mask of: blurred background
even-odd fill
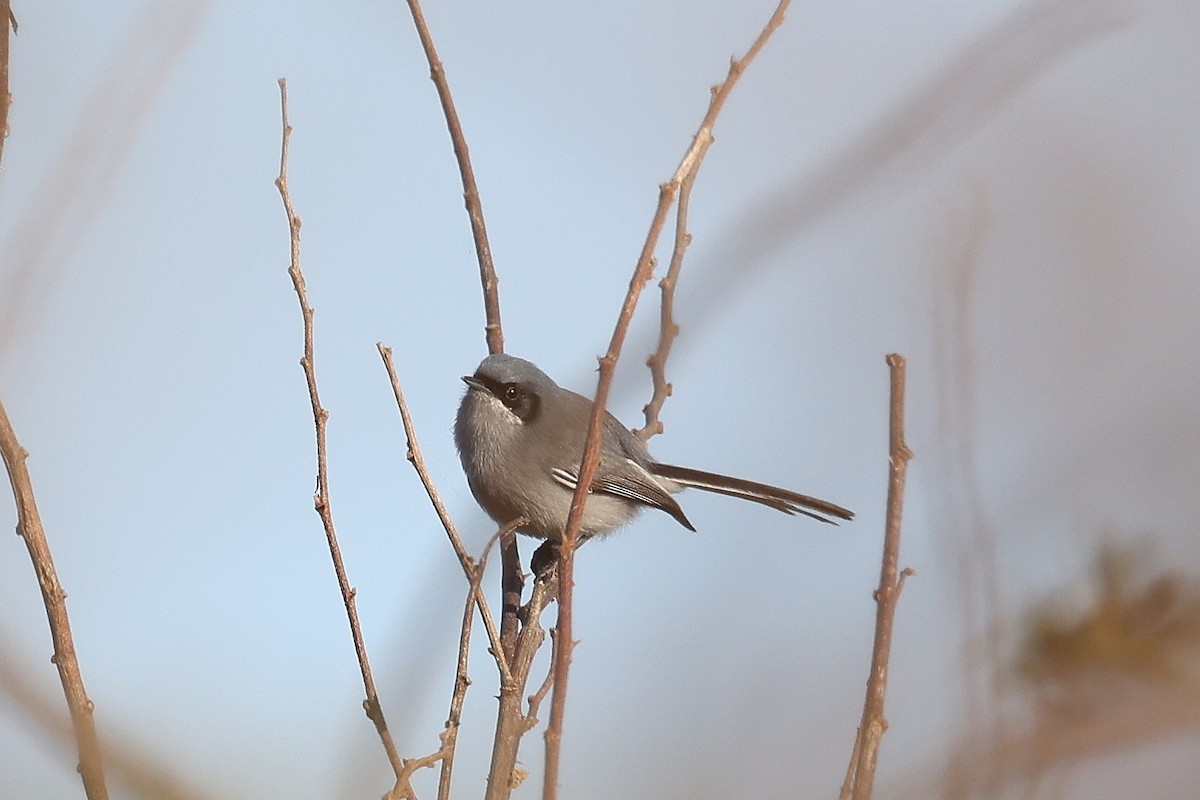
[[[681,332],[667,372],[675,388],[652,446],[658,458],[781,484],[855,509],[857,520],[836,529],[698,492],[682,496],[698,535],[655,513],[579,555],[575,657],[564,743],[563,796],[575,798],[827,798],[837,794],[850,755],[869,663],[886,489],[887,352],[909,358],[908,441],[912,448],[901,564],[914,567],[897,615],[877,797],[1179,798],[1194,795],[1199,767],[1200,515],[1200,180],[1200,5],[1184,2],[871,2],[799,3],[731,96],[692,198],[690,249],[676,304]],[[445,126],[409,16],[400,3],[62,2],[16,3],[10,129],[0,169],[0,393],[25,448],[101,735],[199,797],[377,798],[392,784],[385,755],[360,706],[363,687],[313,499],[313,427],[301,369],[301,319],[287,273],[288,233],[279,197],[279,76],[290,82],[292,198],[304,223],[302,262],[316,316],[317,373],[329,424],[333,510],[387,718],[406,757],[434,752],[447,713],[465,581],[411,468],[376,341],[391,345],[431,471],[475,553],[495,529],[470,498],[449,434],[465,374],[486,354],[477,267]],[[769,0],[617,3],[431,4],[426,10],[470,143],[498,269],[507,348],[589,395],[662,183],[671,176],[733,54],[743,54],[774,8]],[[36,705],[63,708],[38,588],[20,538],[0,543],[0,645],[8,675],[0,701],[0,798],[80,798],[74,755]],[[458,757],[456,797],[482,794],[496,706],[495,670],[478,636]],[[657,339],[657,292],[649,286],[622,358],[610,410],[634,427],[651,392],[644,360]],[[540,794],[541,729],[527,736],[521,759],[534,776],[514,797]],[[114,797],[137,795],[111,774]],[[0,517],[16,523],[5,492]]]

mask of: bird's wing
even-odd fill
[[[590,491],[608,494],[650,507],[665,511],[689,530],[696,531],[677,502],[654,478],[651,474],[633,460],[629,459],[625,462],[632,469],[619,473],[610,471],[594,477]],[[551,471],[552,476],[556,482],[573,492],[578,484],[578,475],[576,470],[556,468]]]

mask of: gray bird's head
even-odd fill
[[[557,384],[533,363],[511,355],[502,353],[490,355],[482,361],[473,375],[461,378],[469,386],[469,392],[480,392],[499,402],[520,421],[527,423],[536,418],[541,409],[542,399],[548,394],[558,390]]]

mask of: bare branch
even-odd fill
[[[8,114],[12,99],[9,89],[10,24],[12,31],[16,29],[16,21],[11,8],[10,0],[0,0],[0,158],[2,158],[4,144],[8,134]]]
[[[52,661],[57,668],[70,714],[80,761],[79,769],[88,800],[106,800],[108,793],[105,781],[102,755],[95,728],[92,702],[87,696],[74,646],[66,604],[67,594],[59,581],[37,507],[30,476],[25,461],[28,454],[20,444],[2,403],[0,403],[0,449],[8,474],[18,515],[17,533],[24,539],[39,582],[54,647]]]
[[[441,762],[442,766],[438,789],[438,800],[449,800],[457,735],[461,722],[461,714],[467,690],[471,683],[468,673],[470,639],[472,630],[475,606],[482,593],[480,582],[486,570],[488,555],[493,545],[506,533],[510,535],[514,532],[507,527],[497,531],[485,546],[471,577],[461,628],[454,690],[452,696],[449,716],[442,737]]]
[[[667,273],[659,283],[661,294],[660,321],[660,335],[656,351],[650,355],[646,362],[651,371],[653,392],[650,402],[643,408],[646,424],[633,432],[645,442],[664,430],[659,415],[666,400],[673,392],[673,388],[666,378],[666,364],[673,343],[679,332],[679,326],[673,321],[674,297],[685,254],[692,238],[687,229],[687,219],[691,192],[697,172],[693,169],[689,171],[681,182],[676,214],[674,245]]]
[[[470,558],[428,473],[416,439],[415,429],[395,371],[391,349],[380,343],[378,347],[387,369],[408,439],[408,457],[416,469],[459,559],[465,574],[475,589],[469,596],[478,607],[488,633],[491,650],[500,674],[500,701],[487,796],[491,800],[508,797],[514,784],[515,764],[521,738],[536,722],[534,716],[521,714],[521,699],[528,681],[532,661],[544,638],[544,633],[538,621],[545,604],[554,597],[554,585],[542,580],[535,582],[533,594],[528,605],[522,609],[514,609],[511,617],[514,627],[511,641],[498,635],[485,595],[477,589],[485,564],[483,557],[477,565]],[[529,521],[521,517],[505,525],[493,538],[498,538],[502,548],[510,544],[515,554],[515,531]],[[449,722],[440,754],[453,758],[453,740],[447,741]],[[525,623],[517,633],[518,615],[523,612]],[[521,590],[517,588],[515,604],[519,604]],[[447,763],[443,760],[443,776],[447,775]],[[515,571],[520,576],[519,559]]]
[[[497,636],[481,592],[476,594],[500,672],[501,690],[501,707],[497,722],[497,737],[494,743],[492,767],[489,774],[489,797],[508,797],[520,737],[527,729],[521,716],[519,699],[527,679],[528,669],[518,676],[513,674],[514,665],[520,661],[517,650],[536,639],[535,652],[542,639],[536,617],[522,629],[519,614],[524,581],[516,538],[511,531],[501,538],[502,578],[501,629]],[[446,75],[418,0],[407,1],[441,104],[458,164],[479,265],[486,317],[485,332],[489,353],[502,353],[504,345],[498,290],[498,280],[492,259],[481,202],[470,159],[468,146],[451,94]],[[472,574],[463,551],[456,547],[469,578]],[[535,598],[539,594],[535,584]]]
[[[74,647],[66,605],[66,593],[59,581],[37,507],[31,479],[25,461],[28,454],[20,444],[2,403],[0,403],[0,453],[3,457],[18,514],[17,532],[25,542],[38,578],[54,647],[53,662],[57,668],[71,718],[79,760],[79,770],[88,800],[104,800],[108,797],[101,751],[95,729],[92,703],[86,692]],[[16,27],[9,0],[0,0],[0,157],[8,131],[8,113],[11,102],[9,87],[10,27]]]
[[[486,315],[485,333],[489,352],[493,354],[503,352],[503,337],[498,290],[498,279],[493,264],[480,197],[472,168],[467,144],[450,91],[448,82],[418,0],[406,0],[424,51],[446,120],[460,172],[466,208],[469,217],[478,260]]]
[[[465,575],[469,582],[475,582],[478,568],[468,553],[426,467],[419,445],[409,409],[406,403],[395,368],[391,349],[382,343],[377,343],[377,348],[384,362],[401,416],[408,447],[407,457],[414,467],[445,530]],[[483,593],[479,592],[474,594],[502,680],[510,679],[510,670],[492,614]],[[501,535],[501,540],[512,537],[510,533],[526,521],[522,519],[505,526],[508,536]]]
[[[449,800],[458,730],[461,723],[461,713],[467,690],[471,683],[468,671],[471,632],[472,632],[476,598],[479,593],[479,579],[482,574],[487,550],[481,557],[480,566],[470,584],[462,620],[454,686],[449,715],[442,737],[443,746],[441,762],[441,771],[438,787],[438,800]]]
[[[552,646],[551,663],[546,675],[541,685],[528,699],[528,711],[527,716],[532,719],[536,719],[540,709],[541,704],[553,686],[553,665],[556,657],[557,645],[557,638],[553,629],[551,630]]]
[[[512,681],[501,685],[499,710],[485,800],[504,800],[510,796],[512,790],[526,775],[515,767],[521,738],[538,723],[533,715],[534,707],[529,715],[521,714],[521,703],[534,658],[545,638],[545,633],[540,624],[540,617],[546,604],[556,596],[558,583],[553,570],[546,574],[539,574],[534,583],[529,602],[521,609],[521,616],[524,621],[513,648]]]
[[[337,539],[331,510],[327,472],[327,427],[328,413],[320,403],[314,363],[314,312],[308,301],[305,283],[300,266],[300,239],[301,221],[294,209],[287,184],[288,153],[292,128],[289,121],[286,80],[281,78],[279,82],[281,102],[282,133],[280,171],[275,183],[282,200],[290,231],[290,262],[289,273],[300,305],[304,329],[304,351],[300,362],[305,375],[315,426],[317,454],[317,478],[314,504],[323,526],[349,623],[365,691],[364,710],[376,729],[399,784],[402,780],[405,766],[388,728],[377,694],[356,609],[355,589],[350,585]],[[403,786],[392,792],[393,797],[412,796],[411,787]]]
[[[659,200],[646,241],[640,255],[606,355],[600,359],[598,383],[578,480],[559,553],[558,575],[559,585],[559,612],[556,626],[557,646],[554,662],[553,693],[551,699],[550,719],[545,736],[546,750],[543,800],[554,800],[557,796],[560,746],[571,656],[574,644],[572,634],[573,564],[586,498],[597,467],[600,438],[607,400],[618,358],[640,295],[651,275],[654,264],[653,255],[668,212],[687,176],[694,176],[713,141],[712,128],[731,91],[748,65],[757,55],[777,28],[781,25],[790,0],[782,0],[744,57],[732,60],[726,79],[714,89],[708,109],[672,180],[660,187]]]
[[[888,725],[883,713],[895,609],[905,580],[914,572],[910,569],[898,570],[901,519],[907,464],[912,456],[904,437],[905,359],[897,354],[889,354],[886,359],[890,369],[891,389],[889,435],[889,477],[885,536],[879,588],[876,592],[877,614],[873,650],[862,719],[857,733],[851,765],[841,791],[840,799],[868,800],[871,796],[879,745]]]

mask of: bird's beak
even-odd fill
[[[487,389],[486,385],[481,381],[473,376],[469,375],[464,375],[461,379],[467,384],[470,389],[474,389],[486,391]]]

